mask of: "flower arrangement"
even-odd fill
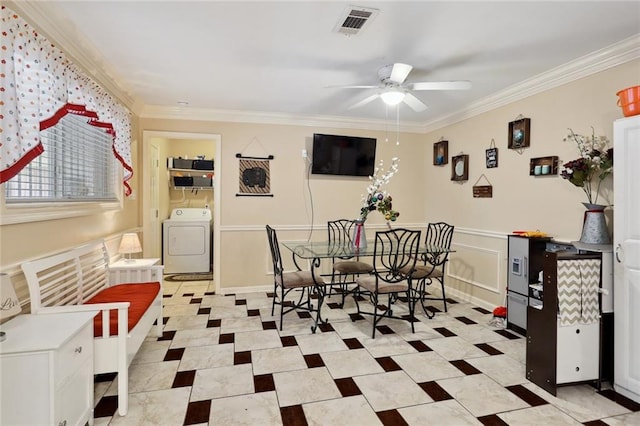
[[[387,184],[391,178],[398,170],[398,158],[394,157],[388,170],[384,171],[383,162],[381,159],[373,174],[369,178],[371,182],[367,189],[367,194],[362,196],[363,203],[360,212],[360,216],[359,220],[364,223],[369,213],[376,210],[383,214],[387,221],[395,221],[400,213],[392,209],[392,197],[385,191],[381,189],[383,185]]]
[[[576,186],[581,187],[587,196],[588,204],[597,204],[598,197],[601,183],[613,170],[613,148],[609,148],[609,142],[607,138],[603,136],[596,136],[592,127],[592,133],[590,137],[573,133],[573,129],[569,129],[570,133],[563,141],[571,140],[576,143],[580,152],[580,157],[564,164],[560,175]]]

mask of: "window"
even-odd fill
[[[45,151],[21,171],[6,183],[5,201],[7,205],[19,203],[50,203],[119,201],[115,190],[120,188],[118,181],[117,163],[113,153],[113,137],[102,128],[88,124],[86,117],[74,114],[67,114],[55,125],[39,133]]]

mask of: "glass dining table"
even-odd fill
[[[311,266],[310,270],[314,280],[318,283],[322,283],[321,276],[319,269],[323,259],[358,259],[364,257],[373,257],[375,254],[375,241],[370,239],[364,247],[355,248],[351,243],[342,244],[326,241],[309,241],[305,242],[297,241],[284,241],[280,244],[292,252],[294,265],[300,270],[304,270],[298,265],[298,259],[309,261]],[[426,259],[427,266],[437,263],[431,260],[446,253],[450,253],[456,251],[449,248],[432,245],[421,244],[418,248],[418,254],[420,259]],[[319,324],[327,324],[329,320],[323,320],[321,314],[321,310],[324,299],[326,295],[326,284],[318,284],[316,288],[318,306],[316,312],[316,316],[314,324],[311,328],[312,332],[315,332]]]

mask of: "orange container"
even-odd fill
[[[621,107],[624,115],[626,117],[632,116],[640,114],[640,86],[634,86],[622,90],[617,93],[618,98],[617,105]]]

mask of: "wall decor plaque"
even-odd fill
[[[486,168],[497,168],[498,166],[498,150],[496,146],[495,147],[495,142],[493,138],[491,141],[490,147],[485,151],[486,153]]]
[[[520,115],[516,120],[509,123],[508,134],[508,149],[519,149],[531,146],[530,145],[530,118],[520,118]]]
[[[462,154],[457,156],[452,157],[452,170],[451,181],[468,181],[468,169],[469,155]]]
[[[433,165],[446,165],[448,162],[448,141],[444,140],[440,140],[439,142],[434,143],[433,152]]]

